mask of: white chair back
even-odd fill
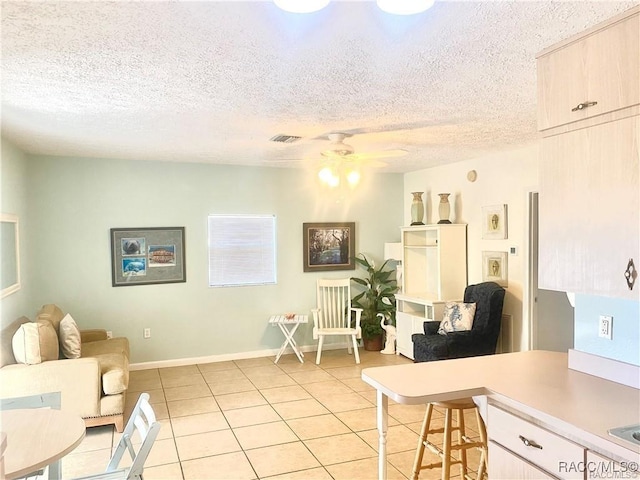
[[[142,480],[144,464],[159,432],[161,425],[156,419],[155,414],[149,402],[149,393],[141,393],[108,465],[105,471],[101,473],[82,477],[75,480]],[[128,452],[132,460],[131,466],[127,468],[118,468],[125,452]],[[136,445],[132,442],[136,435],[135,441]],[[136,452],[136,446],[140,442],[139,446]]]
[[[318,328],[323,329],[350,328],[351,305],[350,278],[344,279],[319,279],[317,282],[317,307],[320,311]]]
[[[159,431],[161,425],[156,419],[154,411],[149,402],[149,393],[142,393],[137,402],[121,437],[117,447],[105,471],[106,473],[116,471],[125,452],[129,453],[133,462],[125,478],[128,480],[141,479],[145,461],[154,443]],[[141,442],[137,452],[131,441],[136,431]]]

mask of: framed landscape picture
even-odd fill
[[[152,228],[114,228],[110,230],[111,238],[112,286],[126,286],[186,282],[185,260],[185,227],[154,227]]]
[[[303,236],[304,272],[340,270],[355,270],[355,262],[353,258],[355,254],[355,222],[341,222],[336,223],[303,223]]]

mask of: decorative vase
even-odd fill
[[[424,206],[422,198],[423,192],[412,192],[413,197],[411,207],[411,225],[424,225],[423,221],[424,213]]]
[[[450,193],[439,193],[440,201],[438,210],[440,219],[438,224],[449,224],[453,223],[449,220],[450,210],[450,204],[448,200]]]

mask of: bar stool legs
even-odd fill
[[[425,469],[442,468],[442,480],[450,480],[452,465],[460,465],[460,476],[464,479],[473,480],[468,471],[467,455],[466,451],[471,448],[478,448],[481,452],[480,464],[477,474],[474,478],[481,480],[486,473],[487,451],[487,443],[486,430],[476,406],[470,398],[446,402],[436,402],[428,404],[422,426],[412,472],[412,480],[418,480],[420,471]],[[466,436],[464,410],[475,409],[480,441],[473,441]],[[444,424],[443,428],[431,428],[431,423],[434,405],[444,408],[445,412]],[[425,447],[438,456],[441,461],[424,465],[422,464]],[[437,446],[428,439],[429,434],[443,433],[443,444],[441,448]],[[452,443],[452,434],[457,431],[457,444]],[[456,424],[453,423],[453,411],[456,411]],[[457,457],[452,456],[457,451]]]

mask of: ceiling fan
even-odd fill
[[[360,182],[362,170],[370,167],[379,168],[388,165],[378,159],[404,156],[409,152],[403,149],[387,150],[372,152],[356,153],[353,146],[345,143],[345,139],[353,136],[356,132],[332,132],[313,139],[315,141],[329,141],[329,145],[320,150],[321,159],[312,161],[318,170],[318,176],[321,182],[333,189],[341,184],[341,179],[345,180],[348,185],[353,188]],[[302,137],[290,137],[281,135],[272,138],[271,140],[280,143],[293,143]],[[279,159],[271,161],[272,163],[309,162],[309,158],[305,154],[302,158],[290,159]]]
[[[386,150],[375,152],[355,153],[354,147],[344,142],[345,138],[353,136],[349,134],[337,132],[327,134],[327,136],[331,144],[325,149],[320,152],[323,157],[330,160],[340,160],[358,162],[365,161],[372,166],[384,166],[384,162],[369,162],[372,160],[383,158],[389,158],[402,156],[407,154],[408,152],[402,149]]]

